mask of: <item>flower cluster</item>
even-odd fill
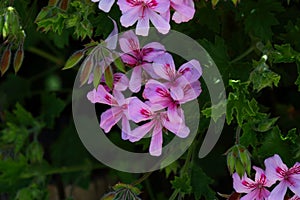
[[[289,200],[300,200],[300,163],[297,162],[293,167],[289,168],[284,164],[279,156],[276,153],[274,156],[266,159],[264,163],[265,163],[266,169],[265,171],[260,168],[254,166],[253,168],[256,170],[255,179],[254,181],[248,178],[246,173],[241,179],[237,173],[233,173],[233,186],[237,193],[248,193],[240,199],[242,200],[284,200],[288,187],[295,195]],[[270,187],[277,182],[279,180],[279,184],[270,192],[267,188]]]
[[[195,13],[195,8],[193,0],[118,0],[117,3],[122,13],[120,20],[122,26],[127,27],[131,26],[137,22],[136,29],[136,34],[140,35],[147,36],[149,31],[149,25],[150,21],[159,32],[165,34],[169,32],[170,28],[169,22],[171,17],[171,10],[175,10],[172,19],[177,23],[187,22],[192,19]],[[94,2],[99,2],[99,8],[105,12],[109,12],[115,0],[90,0]]]
[[[98,87],[87,94],[87,98],[93,103],[99,103],[111,106],[110,108],[101,114],[101,119],[100,126],[107,134],[115,124],[121,121],[122,135],[122,139],[132,142],[140,141],[148,132],[151,136],[151,140],[149,152],[154,156],[158,156],[162,154],[163,132],[164,128],[179,137],[184,138],[188,136],[190,131],[185,122],[184,111],[181,105],[197,98],[201,92],[201,87],[199,79],[202,74],[202,70],[199,62],[194,59],[184,64],[177,70],[176,70],[172,55],[167,52],[162,44],[155,42],[150,43],[140,48],[139,40],[133,31],[126,31],[119,40],[119,44],[122,51],[121,56],[122,61],[133,70],[129,78],[124,73],[115,73],[113,76],[113,88],[111,89],[105,85],[103,80]],[[135,96],[125,97],[124,92],[129,90],[134,94],[141,93],[144,100],[142,100]],[[132,129],[131,122],[140,124]]]

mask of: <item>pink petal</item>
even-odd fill
[[[288,186],[293,193],[299,196],[300,196],[300,179],[297,179],[292,176],[291,176],[287,182]]]
[[[126,0],[118,0],[117,3],[119,7],[123,14],[124,13],[128,11],[131,10],[133,5]]]
[[[116,23],[116,21],[111,18],[110,19],[112,20],[114,27],[112,31],[109,35],[105,41],[106,43],[106,47],[110,49],[115,49],[117,45],[118,35],[118,27]],[[108,1],[114,2],[114,0],[110,0]],[[105,0],[100,1],[102,2]]]
[[[143,63],[142,66],[145,72],[147,72],[147,74],[145,75],[146,74],[142,74],[147,77],[143,77],[143,78],[145,81],[146,83],[147,81],[147,80],[151,78],[155,79],[159,79],[160,78],[154,71],[152,63]]]
[[[126,31],[119,40],[121,50],[125,53],[132,53],[137,50],[140,50],[140,46],[138,38],[131,29],[130,31]]]
[[[263,199],[258,198],[258,191],[256,190],[254,190],[250,192],[241,198],[240,200],[265,200]]]
[[[109,109],[101,114],[100,128],[101,127],[103,129],[105,133],[108,133],[115,124],[121,119],[122,115],[122,109],[121,109],[118,107],[113,107]]]
[[[152,137],[151,139],[149,151],[150,155],[155,156],[160,156],[162,152],[163,137],[162,136],[162,127],[160,123],[158,122],[154,127]]]
[[[273,200],[277,199],[275,200],[279,199],[277,200],[283,200],[286,192],[287,190],[287,186],[284,182],[280,182],[272,191],[269,196],[268,199],[272,200],[275,199]]]
[[[137,66],[133,69],[129,83],[129,88],[132,92],[136,93],[140,90],[141,86],[142,79],[141,75],[142,77],[142,68],[141,66]]]
[[[251,187],[247,187],[245,184],[245,183],[254,184],[254,182],[245,175],[244,175],[241,180],[240,176],[236,173],[235,173],[232,175],[233,179],[233,188],[234,188],[236,192],[241,193],[249,193],[255,188]]]
[[[170,6],[170,0],[156,0],[156,3],[157,1],[157,6],[153,8],[153,10],[159,13],[164,13],[169,10]],[[155,1],[155,0],[151,0],[151,1]]]
[[[179,86],[177,87],[175,87],[171,86],[170,91],[171,96],[173,100],[180,101],[184,98],[185,95],[184,92],[183,88]]]
[[[162,78],[166,80],[171,81],[175,78],[176,74],[176,71],[174,62],[172,56],[168,53],[164,53],[164,54],[158,57],[154,60],[153,67],[155,73]]]
[[[179,74],[184,76],[189,82],[193,82],[198,80],[202,74],[202,69],[199,62],[196,60],[192,60],[184,64],[179,68],[178,73]]]
[[[140,121],[145,121],[153,118],[153,114],[150,107],[146,104],[142,102],[142,101],[135,97],[132,97],[128,105],[128,110],[129,118],[133,121],[137,123],[142,122]]]
[[[138,7],[132,7],[131,9],[124,13],[123,14],[120,19],[121,24],[123,25],[121,26],[127,27],[131,26],[138,20],[140,12],[140,8]]]
[[[172,1],[172,6],[175,11],[176,11],[173,15],[172,19],[177,23],[186,22],[192,19],[195,13],[195,10],[194,5],[188,5],[184,4],[184,1],[180,0],[182,1]],[[174,3],[175,2],[177,3]]]
[[[153,121],[151,121],[138,127],[131,131],[130,138],[129,136],[129,141],[134,142],[138,141],[144,137],[153,127],[155,125]]]
[[[117,100],[109,93],[107,91],[102,85],[99,85],[96,91],[96,89],[95,89],[89,92],[87,95],[88,100],[89,100],[93,103],[100,103],[110,105],[118,105]]]
[[[266,168],[265,173],[266,171],[266,175],[270,181],[274,183],[278,180],[282,180],[283,179],[282,174],[281,176],[278,172],[277,173],[278,169],[285,171],[289,170],[288,169],[286,165],[284,164],[279,156],[279,155],[276,154],[272,157],[268,158],[264,161]]]
[[[120,91],[124,91],[128,88],[129,82],[129,81],[126,75],[121,73],[116,73],[112,76],[114,76],[114,89]]]
[[[183,122],[183,120],[179,114],[179,112],[176,104],[174,102],[172,105],[171,103],[168,107],[167,111],[167,115],[171,123],[179,123],[179,124]]]
[[[138,63],[137,62],[136,57],[131,54],[130,54],[125,53],[121,55],[121,58],[123,62],[131,66],[131,67],[135,67]]]
[[[169,32],[170,28],[170,24],[161,16],[155,12],[151,11],[150,13],[149,11],[149,18],[152,23],[157,30],[161,33],[163,34],[167,34]]]
[[[107,13],[108,12],[109,12],[111,8],[114,3],[114,0],[102,0],[100,1],[98,7],[99,5],[99,9],[100,9]]]
[[[167,12],[161,13],[160,14],[168,23],[170,23],[170,13],[171,15],[170,10],[165,11]]]
[[[190,84],[188,84],[183,88],[184,92],[184,96],[180,101],[181,104],[191,101],[195,99],[199,96],[202,91],[200,82],[199,81],[195,81],[197,82],[194,82]]]
[[[138,19],[138,20],[135,33],[138,35],[147,36],[149,32],[149,19],[147,15],[146,14],[145,12],[145,14],[146,16],[143,17]],[[144,11],[146,12],[147,10]]]
[[[129,139],[129,138],[131,134],[131,130],[129,121],[124,114],[122,117],[122,139],[125,140]]]
[[[143,60],[150,62],[153,62],[154,59],[159,56],[165,53],[165,47],[161,44],[157,42],[152,42],[146,45],[142,48],[143,58]]]
[[[145,99],[149,99],[150,102],[154,104],[159,104],[163,107],[165,107],[172,103],[172,99],[170,98],[170,94],[168,88],[165,87],[165,85],[155,80],[149,80],[146,84],[143,92],[143,96]]]
[[[300,200],[300,197],[296,195],[293,196],[293,197],[288,200]]]
[[[167,115],[166,115],[162,117],[162,123],[164,127],[173,133],[177,136],[181,138],[185,138],[189,135],[190,131],[188,127],[184,124],[184,120],[182,120],[182,123],[176,123],[172,122],[168,119]]]

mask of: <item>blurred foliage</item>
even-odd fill
[[[185,154],[180,159],[160,171],[144,176],[115,171],[104,166],[92,158],[79,139],[72,121],[71,110],[72,87],[78,68],[74,67],[87,53],[88,49],[97,45],[112,31],[113,25],[108,15],[99,10],[96,4],[88,0],[52,0],[48,1],[28,0],[3,0],[0,5],[0,55],[1,59],[0,102],[0,199],[33,200],[49,199],[49,185],[54,185],[59,191],[60,200],[74,198],[63,191],[67,185],[76,185],[86,189],[99,176],[109,180],[103,188],[103,192],[108,192],[102,199],[190,199],[210,199],[222,198],[216,193],[231,194],[233,190],[230,173],[240,169],[248,171],[249,157],[256,166],[263,166],[263,160],[276,153],[290,166],[300,159],[300,139],[299,135],[300,101],[300,1],[269,0],[195,1],[196,13],[192,21],[181,24],[171,24],[174,29],[190,36],[200,43],[209,53],[217,65],[222,76],[226,89],[227,101],[213,106],[216,111],[226,106],[227,113],[217,112],[211,117],[211,103],[205,91],[205,84],[202,79],[203,91],[199,98],[202,118],[197,139]],[[226,123],[219,141],[212,152],[205,158],[200,160],[197,155],[210,118],[216,121],[226,114]],[[139,150],[149,144],[147,139],[134,146],[121,140],[115,130],[109,138],[125,149]],[[121,13],[114,5],[109,15],[118,23]],[[119,70],[124,70],[121,62],[116,64]],[[171,140],[171,136],[167,134],[165,142]],[[246,161],[242,161],[245,152],[247,152]],[[63,66],[73,69],[62,71]]]

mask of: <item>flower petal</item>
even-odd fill
[[[129,141],[134,142],[138,141],[144,137],[153,127],[155,125],[153,121],[151,121],[138,127],[131,131],[129,139]]]
[[[140,12],[140,8],[138,7],[132,7],[131,9],[124,13],[123,14],[120,19],[121,24],[123,25],[121,26],[127,27],[131,26],[138,20]]]
[[[102,10],[107,13],[108,12],[109,12],[111,8],[114,3],[114,0],[102,0],[100,1],[98,6],[100,10]]]
[[[122,115],[122,109],[121,109],[118,107],[113,107],[109,109],[101,114],[100,127],[105,131],[103,132],[108,133],[115,124],[121,119]]]
[[[143,96],[144,98],[149,100],[151,103],[155,104],[159,104],[163,107],[167,107],[171,102],[172,104],[172,100],[170,97],[170,93],[167,87],[163,84],[155,80],[149,80],[146,84],[143,92]]]
[[[246,185],[250,185],[255,183],[251,180],[252,179],[247,178],[246,173],[242,178],[241,180],[240,176],[236,173],[235,173],[232,175],[233,179],[233,188],[234,188],[236,192],[241,193],[249,193],[255,188],[251,187],[247,187]]]
[[[198,81],[196,81],[190,84],[187,84],[183,89],[184,93],[184,97],[183,98],[179,100],[180,104],[181,104],[191,101],[195,99],[199,96],[202,91],[200,82]]]
[[[126,75],[121,73],[116,73],[112,76],[114,76],[114,89],[120,91],[124,91],[128,88],[129,82],[129,81]]]
[[[142,50],[143,56],[143,60],[149,62],[153,62],[154,59],[159,56],[165,53],[165,47],[161,44],[157,42],[151,42],[143,47]]]
[[[117,45],[118,35],[118,27],[116,23],[116,21],[111,18],[111,19],[113,23],[114,27],[112,31],[107,38],[106,40],[105,38],[106,46],[107,48],[111,49],[115,49]],[[115,1],[111,0],[109,1],[113,2]],[[100,1],[102,2],[104,0]]]
[[[174,62],[172,57],[169,53],[165,53],[155,59],[153,64],[153,68],[155,73],[162,78],[166,80],[171,81],[175,78],[176,74],[176,71]]]
[[[293,193],[299,196],[300,196],[300,179],[297,179],[292,176],[293,177],[289,177],[288,181],[286,182],[288,182],[288,186]]]
[[[286,183],[282,181],[283,182],[281,182],[273,189],[268,198],[268,199],[272,200],[274,199],[279,200],[283,200],[286,192],[287,191],[287,187]]]
[[[142,102],[142,101],[135,97],[132,97],[128,105],[128,114],[130,119],[135,122],[138,123],[142,121],[146,121],[147,120],[152,119],[153,115],[153,114],[150,107],[146,104]]]
[[[176,23],[186,22],[192,19],[195,13],[195,10],[193,1],[176,0],[172,0],[172,7],[175,11],[172,18]],[[193,3],[190,3],[191,2]]]
[[[116,99],[109,93],[107,91],[102,85],[99,85],[97,89],[98,90],[94,89],[92,91],[88,92],[87,96],[88,100],[89,100],[93,103],[100,103],[110,105],[118,105],[118,103]]]
[[[169,32],[170,28],[170,24],[161,16],[155,12],[151,11],[149,13],[149,18],[152,23],[157,30],[161,33],[163,34],[167,34]]]
[[[177,136],[181,138],[185,138],[189,135],[190,131],[188,127],[185,125],[184,118],[181,123],[175,123],[169,120],[167,116],[167,114],[162,113],[162,123],[164,127],[173,133]]]
[[[119,40],[121,50],[125,53],[132,53],[137,50],[140,50],[140,46],[138,38],[131,29],[130,31],[126,31]]]
[[[241,198],[240,200],[265,200],[263,199],[258,198],[258,191],[256,190],[254,190],[250,192]]]
[[[143,17],[138,19],[138,20],[135,32],[138,35],[147,36],[149,32],[149,19],[147,15],[145,14],[146,16]]]
[[[276,154],[272,157],[268,158],[264,161],[266,168],[265,173],[266,171],[266,175],[270,181],[274,183],[278,180],[282,180],[283,178],[281,174],[277,172],[279,169],[283,171],[287,171],[288,169],[286,165],[284,164],[279,156],[279,155]]]
[[[150,155],[155,156],[160,156],[162,152],[163,137],[162,136],[162,127],[159,121],[154,127],[152,137],[151,139],[149,151]]]
[[[140,91],[141,87],[142,77],[141,78],[142,74],[142,68],[141,66],[137,66],[133,69],[129,83],[129,88],[132,92],[136,93]]]
[[[129,121],[125,115],[123,115],[122,118],[122,139],[125,140],[129,139],[129,138],[131,134],[131,130]]]
[[[190,61],[182,65],[178,70],[178,74],[182,75],[191,83],[198,80],[201,77],[202,73],[202,69],[199,62],[198,61],[193,59],[193,60]]]

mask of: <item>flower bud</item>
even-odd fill
[[[229,170],[230,174],[233,174],[234,173],[236,158],[233,154],[234,153],[230,152],[227,154],[227,166]]]
[[[13,64],[15,72],[16,73],[18,72],[22,64],[24,57],[24,53],[23,44],[20,44],[15,54],[14,58],[14,62]]]
[[[240,160],[237,159],[235,165],[236,172],[237,172],[240,177],[242,177],[245,173],[245,169]]]
[[[80,60],[84,57],[85,53],[85,50],[79,50],[72,54],[66,62],[65,66],[64,66],[63,70],[72,68],[73,67],[80,62]]]
[[[88,56],[84,61],[81,66],[82,70],[81,68],[80,81],[80,86],[84,85],[87,81],[91,73],[95,63],[93,57],[94,56]]]
[[[5,75],[4,74],[8,69],[10,64],[11,58],[11,47],[9,44],[5,49],[1,58],[0,66],[1,72],[1,76]]]
[[[240,145],[239,146],[238,148],[239,152],[238,150],[239,156],[239,158],[244,168],[247,172],[248,175],[250,175],[251,167],[251,163],[250,154],[246,148]]]

